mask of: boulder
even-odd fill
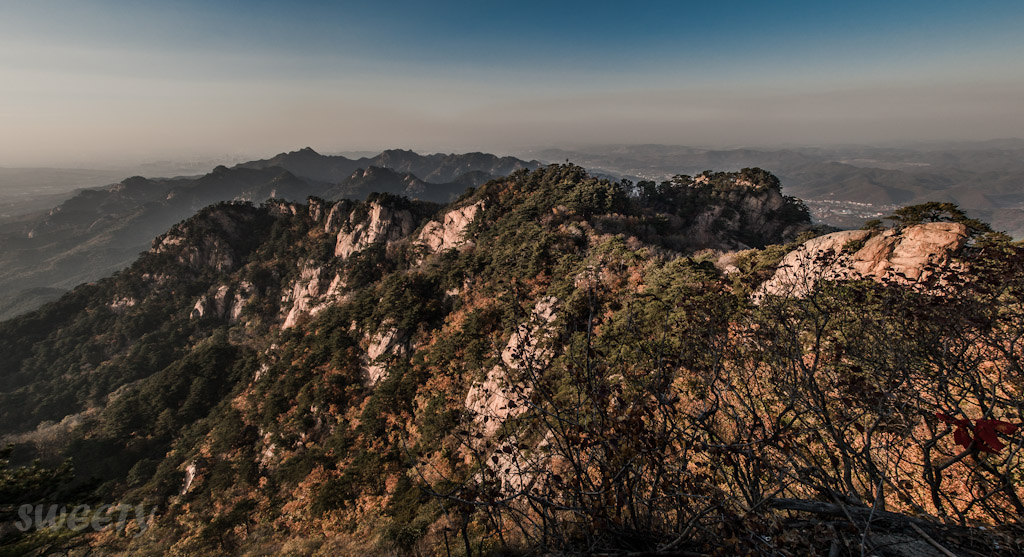
[[[962,247],[968,239],[968,229],[963,223],[935,222],[889,230],[872,236],[871,232],[862,230],[836,232],[809,240],[785,256],[772,277],[758,288],[753,299],[759,301],[768,295],[802,297],[812,291],[820,280],[843,280],[867,278],[909,284],[920,283],[932,277],[937,268],[948,266],[950,254]]]

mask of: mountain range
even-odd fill
[[[50,210],[0,219],[0,238],[5,246],[0,252],[0,319],[32,309],[80,283],[96,279],[126,267],[147,246],[150,239],[208,204],[225,200],[304,199],[311,196],[327,199],[363,199],[372,192],[387,192],[435,202],[448,202],[468,189],[521,168],[537,168],[542,162],[571,160],[599,176],[637,181],[665,181],[677,174],[693,175],[710,168],[737,170],[747,167],[769,168],[782,179],[787,194],[802,198],[817,222],[841,228],[858,228],[866,221],[884,217],[902,205],[935,201],[956,203],[974,217],[982,219],[1014,237],[1024,237],[1024,140],[1007,139],[982,142],[914,145],[894,147],[850,146],[774,149],[711,149],[664,145],[619,145],[535,150],[524,154],[530,161],[481,153],[421,155],[408,150],[388,150],[374,156],[321,155],[309,148],[217,169],[207,175],[175,178],[130,178],[110,187],[85,189]],[[50,171],[41,175],[10,170],[7,177],[23,182],[31,178],[53,181],[70,176],[104,176],[96,171]],[[43,207],[67,195],[58,193],[15,203],[20,210]]]
[[[219,201],[161,232],[132,264],[111,276],[76,287],[52,303],[0,324],[0,435],[7,446],[0,454],[0,555],[237,555],[818,554],[933,555],[936,546],[957,554],[1019,555],[1020,477],[1024,247],[947,203],[898,208],[888,224],[837,233],[813,224],[804,202],[784,194],[778,177],[756,167],[633,184],[597,178],[569,163],[516,171],[473,188],[444,205],[381,192],[358,200]],[[201,192],[285,191],[299,179],[278,165],[220,169],[181,188],[138,178],[94,195],[132,207],[156,186],[191,204]],[[129,519],[101,528],[113,508],[131,508]],[[47,522],[45,510],[62,506],[75,512]]]
[[[203,176],[162,179],[135,176],[108,187],[82,190],[48,212],[0,222],[0,293],[0,319],[34,307],[83,282],[94,280],[124,268],[147,248],[154,237],[208,205],[221,201],[246,200],[258,202],[271,198],[301,201],[311,196],[329,199],[364,199],[370,192],[388,192],[434,202],[449,202],[467,189],[520,168],[536,168],[540,163],[480,153],[419,155],[410,151],[390,150],[373,157],[351,159],[341,156],[323,156],[308,148],[267,159],[239,164],[231,168],[220,166]]]

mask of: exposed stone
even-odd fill
[[[739,180],[736,187],[728,191],[721,192],[715,202],[707,205],[688,222],[670,218],[671,228],[683,230],[678,237],[681,249],[716,249],[726,251],[741,250],[794,238],[808,228],[809,222],[780,219],[780,213],[789,203],[778,189],[754,185],[744,180]],[[705,176],[699,176],[693,180],[695,184],[705,184],[709,179]]]
[[[229,302],[228,297],[231,289],[226,285],[219,286],[212,299],[214,305],[214,309],[217,315],[223,317],[227,315]]]
[[[287,328],[293,327],[301,316],[309,313],[311,308],[319,298],[321,287],[320,281],[321,267],[306,265],[300,272],[299,278],[293,283],[291,292],[285,295],[282,306],[286,306],[290,300],[291,306],[284,320],[282,327]]]
[[[754,295],[755,302],[767,295],[803,297],[813,290],[818,281],[866,278],[907,283],[918,283],[931,277],[935,269],[948,264],[950,254],[964,245],[968,236],[967,227],[958,223],[938,222],[920,224],[901,229],[888,230],[875,236],[863,230],[837,232],[809,240],[784,257],[773,277],[760,286]]]
[[[364,221],[356,223],[352,221],[355,215],[349,214],[349,231],[345,231],[344,227],[338,234],[335,252],[336,257],[346,258],[372,244],[393,242],[411,234],[414,227],[413,217],[408,210],[396,210],[373,202],[368,205],[368,215]]]
[[[259,467],[264,469],[272,467],[276,462],[277,451],[278,447],[277,444],[272,442],[272,434],[269,432],[264,432],[261,428],[261,443],[264,447],[260,454],[258,461]]]
[[[802,297],[813,289],[818,280],[837,280],[850,277],[850,269],[844,265],[837,265],[843,257],[843,247],[850,243],[862,241],[870,235],[870,231],[854,230],[837,232],[811,239],[799,246],[783,258],[772,278],[762,284],[754,295],[757,300],[767,295]]]
[[[239,322],[243,308],[255,294],[255,287],[247,281],[242,281],[235,287],[224,285],[219,286],[213,294],[201,296],[196,302],[190,315],[191,320],[206,317],[215,317],[226,321],[231,324]]]
[[[121,314],[125,312],[130,308],[136,306],[137,300],[132,297],[119,297],[112,301],[108,306],[114,313]]]
[[[905,277],[909,281],[918,281],[927,277],[929,264],[940,264],[946,261],[949,253],[958,249],[965,243],[968,235],[967,227],[959,223],[938,222],[918,225],[906,228],[898,236],[888,232],[869,240],[862,250],[854,258],[853,266],[862,275],[879,277],[892,275]]]
[[[185,477],[182,488],[179,495],[185,495],[191,488],[199,472],[199,466],[197,461],[192,461],[186,468],[185,473]]]
[[[520,325],[512,335],[501,354],[503,365],[493,366],[482,383],[473,383],[467,395],[465,406],[474,417],[474,422],[478,425],[485,436],[492,436],[506,420],[522,413],[526,409],[525,404],[517,403],[516,399],[528,394],[528,387],[518,394],[508,384],[508,371],[525,369],[529,366],[544,365],[552,356],[551,350],[540,345],[547,336],[547,327],[555,320],[558,298],[548,297],[537,303],[528,322]]]
[[[464,232],[483,206],[483,201],[450,211],[444,215],[442,222],[431,221],[422,229],[417,242],[427,247],[432,254],[447,249],[457,248],[468,243],[468,239],[464,238]]]
[[[364,369],[367,376],[368,384],[372,386],[387,378],[388,372],[388,364],[387,359],[394,356],[401,357],[407,352],[406,339],[404,334],[394,327],[383,327],[374,335],[368,339],[368,345],[366,351],[366,358],[367,364]]]
[[[276,199],[277,195],[276,189],[271,191],[270,198],[276,198],[267,200],[265,204],[269,213],[273,215],[284,216],[292,216],[296,215],[302,206],[298,204],[285,201],[286,200]]]
[[[269,365],[265,362],[261,363],[259,368],[256,372],[254,376],[254,381],[260,381],[266,374],[269,369]]]
[[[329,283],[322,276],[322,268],[313,264],[307,264],[300,272],[299,278],[293,283],[291,291],[286,293],[282,301],[282,308],[289,307],[281,328],[289,328],[295,326],[303,315],[315,315],[328,306],[340,293],[344,286],[344,282],[340,275],[335,275]]]
[[[490,369],[483,382],[472,384],[464,405],[470,412],[477,430],[486,438],[493,437],[504,424],[527,410],[527,400],[532,390],[527,386],[510,384],[509,372],[547,364],[553,356],[553,351],[543,343],[550,335],[550,324],[556,319],[557,298],[547,297],[538,302],[531,314],[529,321],[520,325],[512,335],[501,354],[503,365],[497,365]],[[530,455],[519,454],[519,458],[513,458],[513,454],[495,449],[483,463],[493,471],[503,493],[511,493],[531,488],[537,481],[535,471],[549,468],[551,464],[550,454],[545,450],[537,451]],[[517,433],[513,433],[503,441],[510,444],[518,443]],[[548,430],[543,443],[550,443],[554,436]]]
[[[170,236],[163,239],[153,250],[158,253],[169,250],[173,247],[180,247],[176,258],[180,264],[196,269],[207,268],[220,272],[229,272],[235,268],[235,259],[230,249],[220,238],[208,237],[200,241],[198,245],[187,245],[183,238]]]
[[[209,213],[206,217],[206,221],[217,226],[220,230],[219,234],[206,234],[199,238],[190,238],[186,225],[179,225],[154,240],[150,251],[154,253],[173,253],[180,264],[199,270],[206,268],[222,273],[234,270],[237,263],[235,254],[225,238],[237,238],[240,233],[238,224],[227,211],[220,210]]]
[[[232,302],[227,316],[229,323],[237,323],[240,321],[242,312],[246,304],[252,299],[255,294],[255,288],[253,284],[247,281],[241,281],[234,293],[232,297]]]
[[[323,200],[311,197],[308,200],[308,214],[311,220],[318,223],[325,214],[326,204]]]
[[[201,296],[194,305],[193,309],[190,313],[190,319],[199,319],[205,317],[207,310],[207,296]]]
[[[338,202],[333,205],[327,215],[324,226],[324,233],[337,233],[348,219],[351,208],[346,202]]]

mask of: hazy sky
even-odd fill
[[[929,1],[697,2],[356,2],[0,0],[0,166],[230,154],[265,155],[309,145],[322,152],[400,147],[425,151],[508,150],[537,145],[596,143],[668,143],[698,145],[757,145],[1024,137],[1024,1]]]

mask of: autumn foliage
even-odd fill
[[[1007,446],[999,439],[998,434],[1013,435],[1020,426],[1002,420],[988,419],[979,419],[972,423],[971,419],[956,419],[945,413],[937,412],[936,417],[945,424],[955,426],[954,437],[954,442],[966,450],[975,449],[982,452],[998,454]]]

